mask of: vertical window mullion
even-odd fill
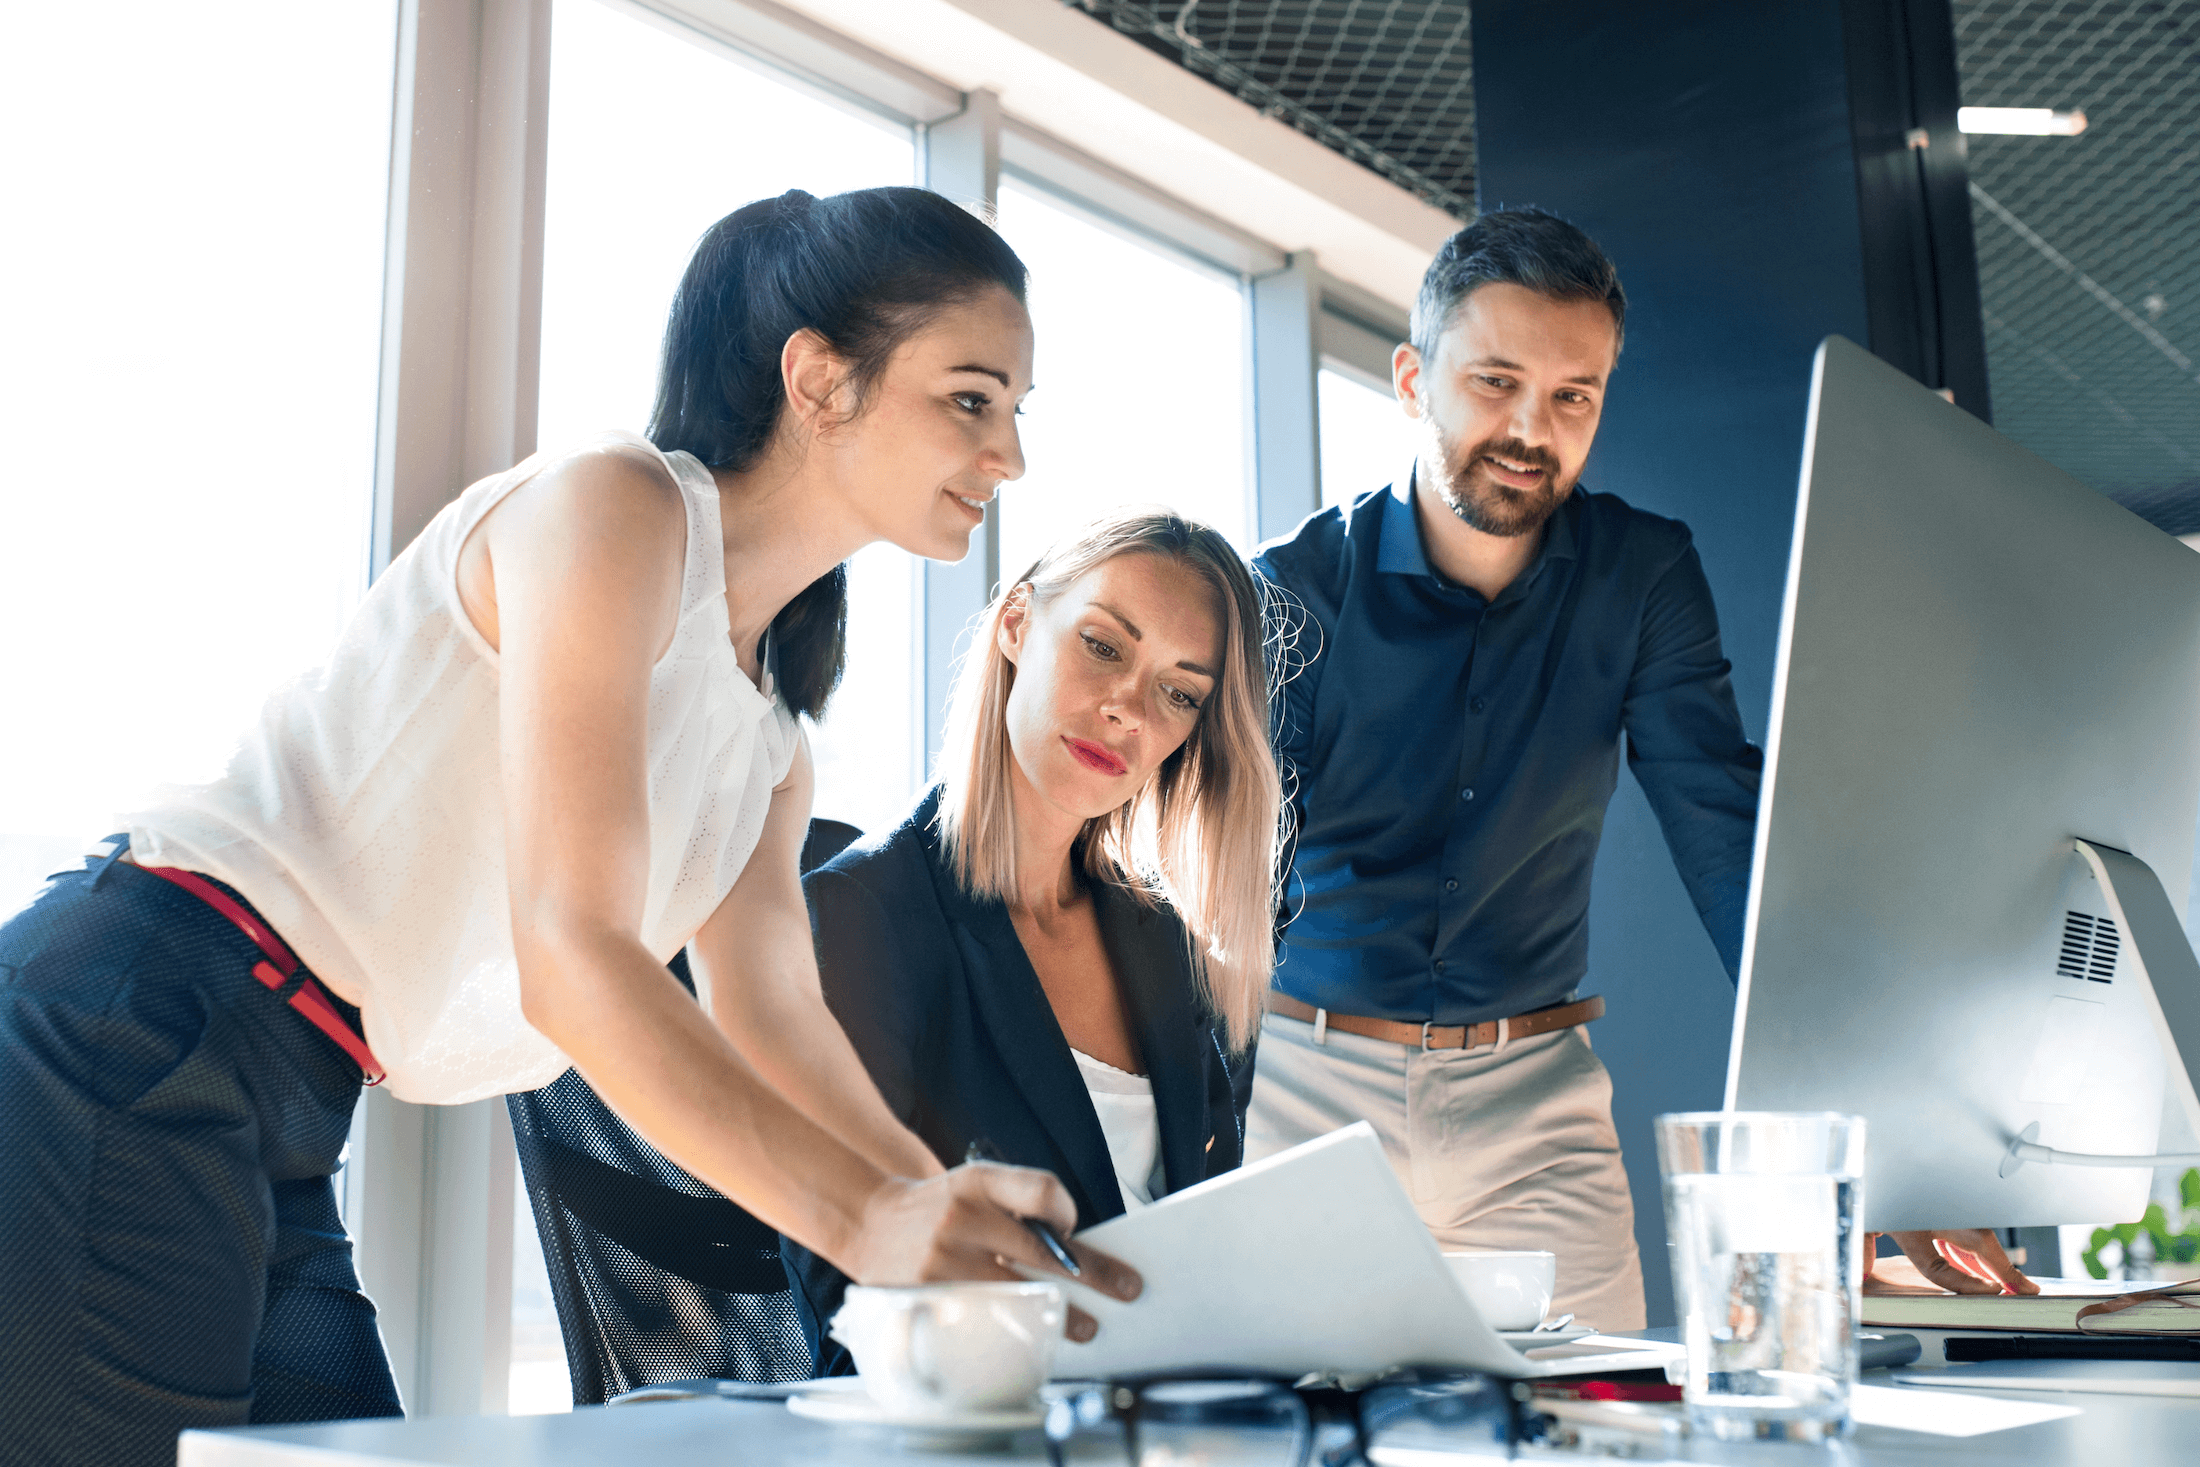
[[[927,561],[922,568],[921,647],[924,771],[929,772],[940,748],[955,666],[967,646],[973,621],[983,609],[1000,577],[1000,522],[1004,505],[996,498],[963,561],[950,564]],[[925,127],[919,156],[923,185],[992,218],[997,210],[1000,179],[1000,112],[998,95],[983,89],[968,94],[963,112]]]

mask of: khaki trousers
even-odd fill
[[[1500,1051],[1423,1050],[1329,1030],[1317,1046],[1312,1023],[1271,1014],[1264,1021],[1247,1121],[1245,1156],[1248,1163],[1360,1120],[1370,1121],[1414,1205],[1440,1246],[1448,1250],[1550,1250],[1559,1260],[1553,1311],[1607,1331],[1645,1326],[1643,1275],[1633,1235],[1633,1208],[1611,1113],[1611,1081],[1580,1026],[1509,1043]]]

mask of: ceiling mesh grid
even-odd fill
[[[2010,437],[2173,533],[2200,532],[2200,3],[2121,0],[1954,0],[1962,100],[1966,105],[2078,107],[2090,125],[2077,137],[1973,136],[1967,139],[1994,421]]]
[[[1062,0],[1086,12],[1462,220],[1474,214],[1474,140],[1469,8],[1464,0],[1180,0]]]
[[[1965,105],[2081,107],[2092,125],[2078,137],[1972,137],[1967,139],[1994,421],[2010,437],[2175,534],[2200,531],[2200,0],[1951,0]],[[1459,218],[1472,218],[1475,174],[1474,109],[1467,0],[1063,0]]]

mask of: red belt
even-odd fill
[[[274,932],[247,909],[200,875],[183,869],[140,865],[139,868],[196,896],[238,928],[266,957],[252,966],[253,977],[278,994],[295,978],[299,980],[287,1000],[289,1005],[344,1050],[361,1068],[364,1085],[380,1084],[387,1076],[363,1037],[337,1011],[329,995]]]

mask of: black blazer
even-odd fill
[[[890,835],[860,842],[805,879],[824,994],[892,1111],[949,1167],[961,1162],[970,1143],[983,1138],[1009,1162],[1051,1170],[1075,1200],[1081,1230],[1125,1211],[1103,1132],[1071,1051],[1002,902],[969,896],[946,862],[933,821],[940,795],[936,786]],[[1225,1028],[1197,1002],[1182,922],[1174,915],[1105,885],[1095,891],[1099,925],[1155,1095],[1167,1191],[1174,1192],[1240,1165],[1253,1055],[1229,1053]],[[844,1350],[822,1334],[848,1281],[830,1265],[787,1239],[782,1251],[819,1375],[847,1370]]]

